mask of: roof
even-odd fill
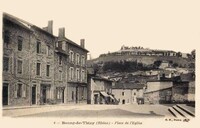
[[[109,97],[109,96],[106,92],[102,91],[99,92],[105,97]]]
[[[190,73],[186,74],[181,74],[180,76],[182,81],[190,81],[195,80],[194,74],[193,73]]]
[[[60,48],[57,47],[55,50],[55,52],[60,53],[67,56],[70,55],[68,53]]]
[[[146,91],[143,93],[148,93],[160,91],[170,89],[173,87],[171,86],[169,87],[164,87],[152,90],[148,91]]]
[[[142,89],[145,85],[146,84],[136,83],[124,83],[118,82],[120,83],[116,83],[115,86],[112,87],[112,89]]]
[[[4,12],[3,14],[3,18],[5,18],[18,25],[21,27],[25,28],[26,30],[33,31],[31,28],[32,27],[34,27],[39,30],[51,36],[55,37],[55,36],[45,30],[41,28],[26,21],[14,16]]]
[[[29,31],[31,31],[30,27],[28,27],[32,25],[31,24],[22,22],[21,19],[18,18],[6,13],[3,13],[3,19],[4,19],[8,20],[17,25]]]
[[[114,82],[113,81],[105,78],[99,77],[95,76],[97,77],[92,77],[93,80],[98,80],[110,82]]]
[[[83,50],[87,52],[90,52],[88,50],[82,47],[76,43],[69,39],[65,37],[63,38],[58,38],[58,41],[65,41]]]

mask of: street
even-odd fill
[[[109,117],[116,118],[125,117],[148,118],[152,118],[159,117],[157,118],[168,116],[172,116],[168,110],[168,108],[173,105],[139,105],[135,104],[123,105],[88,105],[84,104],[78,105],[71,105],[67,104],[69,105],[54,105],[34,106],[25,108],[5,109],[3,111],[3,116],[10,117],[85,117],[83,118],[92,117]]]

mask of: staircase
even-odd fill
[[[186,108],[182,106],[177,104],[178,105],[175,105],[171,107],[168,108],[168,111],[176,118],[191,118],[195,117],[195,116],[194,112],[193,112]]]

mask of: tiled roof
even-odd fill
[[[68,56],[68,53],[60,48],[57,47],[55,50],[55,52],[57,52],[65,55]]]
[[[20,26],[21,27],[27,29],[25,30],[34,31],[29,27],[34,27],[43,32],[51,36],[55,37],[55,36],[45,30],[41,28],[26,21],[14,16],[4,12],[3,14],[3,18],[4,18],[11,21],[12,22]]]
[[[3,13],[3,18],[10,21],[15,24],[27,30],[31,31],[31,29],[27,26],[33,26],[31,24],[23,22],[22,20],[11,15],[6,13]]]
[[[90,52],[88,50],[82,47],[69,39],[65,37],[66,38],[58,38],[58,41],[65,41],[79,48],[80,48],[85,51]]]
[[[136,83],[123,83],[119,82],[121,83],[116,83],[115,86],[111,87],[114,89],[142,89],[145,85],[146,84]]]
[[[111,82],[113,81],[105,78],[104,78],[96,76],[97,77],[93,77],[91,78],[95,80],[99,80]]]

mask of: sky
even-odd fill
[[[90,52],[92,58],[96,58],[103,53],[118,51],[122,45],[129,46],[141,46],[145,48],[180,51],[188,53],[197,48],[197,45],[200,41],[200,14],[199,1],[191,0],[114,0],[51,0],[47,1],[37,0],[32,1],[22,0],[13,1],[9,0],[1,1],[0,7],[2,12],[6,12],[40,27],[48,26],[47,25],[48,20],[53,20],[54,35],[58,35],[58,28],[65,27],[65,31],[66,37],[79,44],[81,39],[85,38],[85,46]]]

